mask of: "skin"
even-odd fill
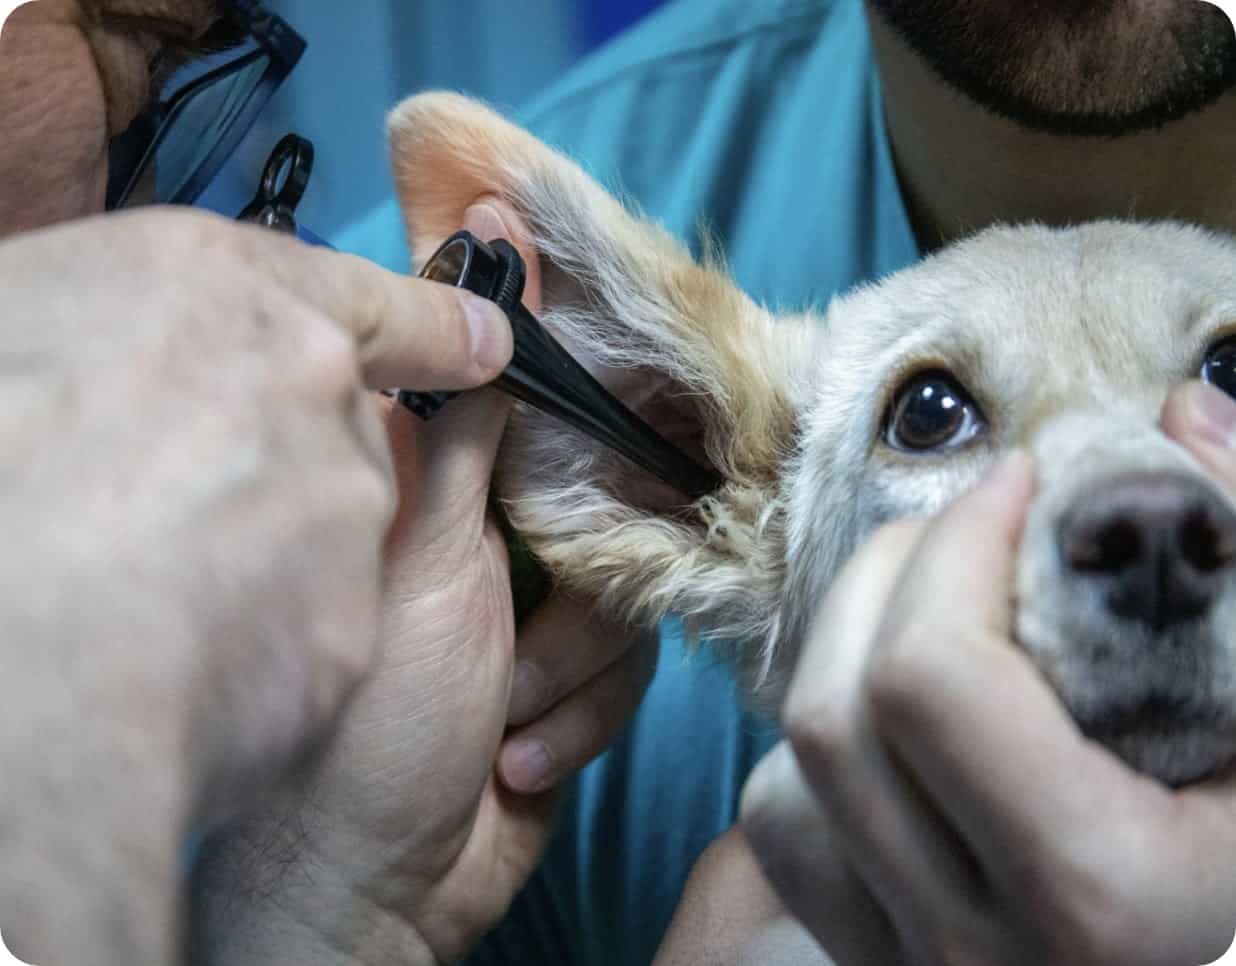
[[[1028,457],[1015,452],[974,489],[934,519],[902,521],[882,529],[846,566],[825,599],[804,649],[782,716],[787,737],[759,766],[744,790],[741,825],[713,844],[696,868],[656,963],[871,964],[941,963],[1198,964],[1212,962],[1229,947],[1236,918],[1236,888],[1229,862],[1236,845],[1236,791],[1231,774],[1176,792],[1129,769],[1079,733],[1022,650],[1010,646],[1012,616],[1007,589],[1036,475]],[[1161,425],[1230,488],[1236,488],[1236,402],[1206,386],[1191,382],[1174,390],[1164,405]],[[951,606],[959,592],[974,606]]]
[[[1157,128],[1210,105],[1236,82],[1236,36],[1226,15],[1214,4],[1192,0],[1097,0],[1032,4],[970,3],[965,0],[870,0],[870,8],[912,48],[916,56],[970,101],[1023,127],[1056,135],[1118,137]]]
[[[1205,108],[1163,127],[1114,138],[1061,135],[1027,128],[990,112],[943,81],[875,11],[869,10],[869,21],[882,83],[886,120],[902,189],[920,242],[930,250],[995,222],[1041,221],[1056,225],[1104,217],[1174,218],[1229,231],[1236,229],[1236,184],[1230,176],[1230,159],[1236,148],[1236,93],[1228,93]]]
[[[700,863],[660,958],[667,962],[743,962],[746,948],[775,934],[789,945],[809,934],[838,963],[1200,963],[1213,961],[1229,946],[1236,917],[1236,886],[1229,861],[1236,847],[1236,792],[1225,778],[1173,794],[1087,744],[1011,639],[1006,588],[1034,473],[1024,464],[1006,469],[936,519],[882,529],[829,591],[806,647],[783,713],[787,739],[755,771],[744,792],[741,826]],[[1171,125],[1107,141],[1027,129],[988,112],[940,79],[874,11],[868,11],[883,83],[885,113],[902,184],[920,240],[930,248],[997,220],[1064,222],[1101,216],[1178,217],[1229,231],[1236,225],[1236,192],[1229,166],[1236,98],[1231,93]],[[1233,448],[1236,404],[1210,388],[1189,383],[1170,394],[1162,414],[1163,430],[1193,453],[1230,487],[1236,487]],[[697,958],[681,940],[713,891],[743,896],[737,928],[711,932],[711,948],[729,948],[727,956]],[[937,606],[958,599],[974,602],[965,609]],[[803,962],[789,946],[780,961]],[[766,947],[759,962],[779,961]],[[752,925],[750,909],[766,910]]]
[[[396,408],[387,425],[403,494],[400,513],[388,535],[382,631],[384,650],[372,682],[357,696],[317,762],[299,778],[293,793],[272,801],[209,850],[198,884],[193,962],[284,962],[292,949],[303,963],[449,962],[460,958],[498,918],[536,865],[551,830],[554,785],[597,753],[593,742],[622,728],[650,679],[655,661],[655,643],[633,648],[620,629],[591,624],[587,602],[557,599],[529,617],[515,641],[505,547],[484,500],[510,402],[498,394],[483,393],[449,406],[428,427]],[[490,198],[468,211],[463,224],[489,238],[499,227],[530,255],[517,215]],[[526,305],[539,309],[540,276],[533,268],[525,286]],[[534,676],[513,688],[517,660]],[[532,774],[538,752],[546,755],[545,774]]]
[[[655,644],[593,621],[588,601],[551,598],[514,633],[505,552],[485,507],[490,467],[508,405],[487,392],[457,400],[429,426],[381,408],[365,387],[467,388],[489,382],[511,357],[511,331],[500,311],[463,293],[201,213],[148,211],[100,217],[108,135],[123,129],[147,96],[147,55],[167,43],[190,50],[210,16],[194,0],[41,1],[18,8],[0,35],[0,269],[12,318],[0,388],[13,419],[0,426],[7,452],[30,454],[4,475],[5,527],[27,551],[0,606],[0,661],[22,686],[0,708],[0,764],[6,787],[28,791],[0,798],[0,931],[21,959],[42,964],[176,962],[187,933],[197,962],[384,961],[392,947],[408,962],[452,959],[495,922],[538,859],[549,828],[553,788],[609,743],[639,702],[654,662]],[[473,228],[523,244],[519,221],[493,202],[469,210]],[[189,831],[211,833],[186,915],[181,847]],[[320,914],[355,908],[373,915],[343,922]],[[534,268],[526,298],[538,298]]]
[[[541,704],[544,731],[537,737],[553,748],[551,722],[569,723],[573,740],[590,730],[580,724],[597,724],[596,734],[611,732],[612,713],[590,717],[564,711],[576,707],[571,698],[555,700],[563,692],[578,696],[580,708],[595,705],[600,697],[606,705],[615,703],[601,683],[619,675],[607,675],[628,658],[613,659],[614,649],[625,655],[638,652],[618,648],[597,648],[605,656],[604,668],[587,669],[573,666],[557,675],[557,688],[543,688],[539,703],[522,694],[518,684],[513,685],[512,714],[500,702],[483,703],[486,714],[476,723],[485,740],[476,740],[476,758],[469,754],[458,760],[459,747],[449,745],[451,776],[458,771],[469,776],[458,796],[449,796],[443,814],[434,814],[439,802],[430,803],[425,823],[405,807],[398,793],[389,801],[366,799],[357,827],[347,827],[339,802],[351,803],[357,775],[386,775],[393,764],[398,780],[392,787],[398,792],[415,763],[398,753],[404,736],[414,748],[420,747],[421,730],[399,730],[409,724],[403,702],[381,701],[382,681],[391,682],[390,672],[414,670],[422,647],[427,654],[447,657],[460,645],[482,656],[479,664],[488,682],[483,694],[501,692],[504,674],[516,683],[529,677],[508,669],[517,654],[534,655],[542,677],[553,680],[550,642],[569,644],[572,654],[582,650],[579,640],[569,633],[547,631],[551,618],[528,644],[530,632],[513,645],[496,576],[503,566],[480,508],[489,458],[486,448],[493,445],[502,415],[498,405],[480,394],[439,427],[420,428],[410,454],[396,453],[401,486],[401,520],[387,538],[388,572],[393,577],[407,572],[395,563],[406,562],[413,578],[424,574],[423,562],[445,563],[443,573],[487,587],[495,605],[470,616],[474,623],[458,625],[459,600],[444,612],[434,606],[444,599],[440,594],[422,592],[415,585],[388,587],[382,623],[388,634],[394,634],[396,664],[384,663],[372,686],[376,695],[370,702],[358,698],[354,717],[349,715],[308,768],[295,774],[306,779],[298,783],[295,779],[267,795],[257,810],[246,809],[240,823],[229,828],[208,851],[208,874],[199,883],[201,913],[194,936],[200,940],[199,956],[227,962],[230,959],[295,961],[388,961],[393,949],[409,961],[447,959],[477,935],[479,925],[492,920],[503,906],[511,884],[519,879],[522,869],[529,867],[543,837],[543,815],[530,801],[523,808],[510,808],[505,792],[491,782],[496,755],[497,772],[510,785],[537,790],[548,786],[585,753],[577,747],[551,758],[557,770],[541,776],[520,775],[510,742],[536,736],[537,712],[532,710]],[[114,809],[92,809],[111,821],[90,825],[96,816],[55,816],[46,826],[58,831],[77,820],[83,842],[118,842],[117,855],[106,855],[98,863],[95,877],[82,874],[82,857],[69,852],[54,876],[39,865],[47,856],[5,855],[6,881],[32,883],[50,898],[27,905],[34,917],[23,916],[27,946],[11,943],[26,958],[43,963],[60,961],[157,961],[170,958],[176,929],[176,905],[165,898],[174,892],[175,831],[183,814],[202,814],[207,804],[227,810],[228,805],[196,800],[183,790],[216,787],[209,769],[189,780],[168,764],[171,753],[157,748],[146,757],[109,762],[84,788],[108,787],[110,778],[121,767],[129,778],[129,795],[140,796],[144,805],[139,822],[124,802]],[[58,88],[66,110],[56,114],[49,100],[46,110],[21,112],[20,139],[6,129],[0,143],[9,146],[12,168],[27,179],[4,182],[8,231],[75,217],[98,208],[102,140],[98,133],[121,128],[123,111],[110,109],[108,88],[93,65],[100,62],[80,56],[83,49],[94,51],[98,42],[74,19],[43,25],[49,31],[61,30],[65,60],[70,63],[63,76],[70,79]],[[936,758],[944,763],[943,776],[934,779],[942,789],[989,787],[994,776],[952,748],[964,747],[970,734],[969,720],[951,700],[932,705],[942,715],[942,722],[964,723],[962,734],[956,728],[940,730]],[[1076,880],[1051,874],[1057,870],[1046,868],[1033,884],[1049,907],[1070,910],[1069,922],[1096,922],[1099,926],[1092,932],[1101,938],[1110,935],[1103,915],[1113,910],[1100,903],[1097,914],[1088,893],[1059,887]],[[355,274],[337,266],[286,267],[288,285],[296,292],[315,289],[315,282],[355,294],[355,303],[371,307],[382,285],[372,283],[357,289],[347,289],[345,280]],[[454,678],[431,671],[418,681],[428,690],[420,706],[430,718],[416,718],[410,725],[428,727],[456,721],[455,717],[432,718],[432,709],[457,708],[449,700],[470,697],[463,689],[456,693],[448,686]],[[386,760],[345,761],[349,739],[371,747],[363,740],[377,728],[393,735],[390,747],[396,753]],[[107,918],[107,928],[96,917],[51,917],[49,910],[69,896],[67,908],[85,907],[102,895],[120,900]],[[371,381],[378,386],[393,382],[416,384],[412,375],[421,375],[430,353],[403,361],[407,366],[374,369]],[[30,76],[40,76],[32,51],[62,49],[53,44],[22,44],[27,56],[21,61],[7,49],[0,62],[7,71],[20,64],[27,90],[31,90]],[[921,171],[911,180],[911,197],[926,199],[915,204],[930,213],[947,210],[940,207],[945,199],[937,195]],[[38,828],[31,816],[46,811],[41,801],[5,805],[16,813],[4,817],[5,827]],[[173,712],[181,706],[180,696],[199,692],[204,681],[185,676],[178,685],[165,693],[166,701],[155,705]],[[283,773],[289,751],[277,747],[286,743],[274,742],[276,752],[256,755],[254,773]],[[49,757],[46,747],[37,756],[13,742],[5,744],[14,761],[38,775],[38,766]],[[1051,743],[1045,744],[1044,774],[1068,776],[1061,781],[1073,785],[1067,756],[1053,761]],[[150,662],[133,658],[115,661],[111,668],[121,673],[111,693],[129,696],[125,672]],[[366,926],[366,937],[355,936],[356,922],[335,922],[340,908],[357,908],[368,916],[359,921]],[[899,162],[908,171],[914,140],[898,135],[889,111]],[[38,171],[40,164],[56,165],[62,153],[69,162],[60,177],[43,184]],[[939,671],[962,667],[971,657],[964,649],[940,656]],[[930,696],[945,688],[947,674],[938,673],[913,692]],[[893,570],[907,549],[882,543],[871,552],[891,560]],[[63,242],[64,251],[90,250],[92,239],[77,234]],[[398,632],[408,626],[421,636],[427,626],[443,629],[440,640],[430,634],[409,642]],[[460,526],[443,531],[442,515],[448,503],[460,513]],[[399,293],[400,304],[418,304],[429,296],[412,288]],[[58,133],[71,119],[70,128],[82,132],[80,140],[56,144]],[[532,723],[508,736],[504,750],[502,724],[532,718]],[[1147,816],[1134,808],[1130,825],[1154,835],[1154,824],[1146,825]],[[845,823],[819,822],[819,815],[805,828],[848,832]],[[496,853],[505,859],[501,871],[510,877],[494,876],[484,860]],[[963,526],[957,515],[944,517],[935,526],[945,534]],[[998,526],[1004,518],[994,510],[977,509],[977,518]],[[881,708],[898,708],[894,696],[911,690],[904,687],[887,691]],[[318,820],[319,800],[331,806],[321,811],[321,828],[295,823],[309,815]],[[1091,840],[1089,822],[1086,823],[1086,836],[1066,835],[1060,841],[1083,846]],[[1198,825],[1197,842],[1213,842],[1214,825]],[[74,449],[73,423],[57,422],[58,430],[69,437],[67,450]],[[376,868],[372,859],[380,853],[385,859],[398,841],[396,860]],[[217,760],[233,761],[228,743],[234,740],[223,736]],[[883,857],[894,866],[911,858],[901,849]],[[273,829],[296,832],[290,844],[271,838]],[[819,902],[813,907],[826,910],[830,893],[826,887],[814,893]],[[982,780],[958,783],[948,781],[956,773],[981,776]],[[14,723],[26,721],[20,706],[5,708]],[[362,313],[363,327],[357,333],[371,332],[373,315]],[[1210,178],[1197,179],[1195,167],[1190,169],[1190,181],[1199,180],[1213,188],[1218,184]],[[799,781],[793,787],[810,796],[814,787]],[[386,511],[379,499],[373,512],[380,523]],[[999,796],[997,813],[1016,804]],[[347,663],[355,676],[364,655]],[[90,718],[103,733],[107,716]],[[328,302],[316,310],[327,317],[334,315]],[[811,733],[806,725],[791,732],[801,738]],[[52,631],[46,638],[50,646],[63,639]],[[134,869],[122,863],[136,856],[142,861]],[[472,359],[465,360],[464,371],[475,376]],[[48,647],[27,648],[24,653],[48,653]],[[118,301],[126,309],[132,302],[132,292]],[[639,674],[633,674],[634,687],[620,690],[638,692]],[[998,182],[980,193],[991,193],[994,204]],[[324,875],[320,858],[333,859]],[[577,609],[567,626],[579,627]],[[514,236],[519,226],[505,221],[504,224]],[[964,222],[960,217],[945,219],[942,225]],[[1212,928],[1199,930],[1208,939],[1216,934]],[[84,520],[82,530],[91,530],[95,520]],[[477,882],[486,886],[475,903]],[[10,109],[1,116],[14,119],[19,112]],[[219,242],[224,249],[241,244],[233,241]],[[436,837],[416,840],[427,829]],[[890,93],[890,105],[905,94]],[[934,562],[931,553],[913,559]],[[157,644],[166,645],[166,635],[156,635]],[[74,802],[73,790],[59,800]],[[197,728],[191,731],[198,740],[206,737]],[[0,729],[0,733],[14,735],[14,727]],[[207,725],[226,714],[206,717]],[[216,906],[212,896],[228,896]],[[827,940],[824,930],[817,930],[818,939]],[[406,625],[394,617],[411,616]],[[16,44],[5,30],[5,43]],[[253,252],[240,246],[251,262]],[[1064,720],[1058,707],[1049,711]],[[239,786],[239,776],[225,776]],[[394,830],[393,840],[380,834]],[[1013,197],[1004,197],[1013,212]],[[149,284],[149,275],[142,273],[142,283]],[[86,231],[84,226],[75,226],[73,232]],[[1054,863],[1061,860],[1059,855],[1049,856]],[[161,396],[150,394],[153,405]],[[424,789],[424,775],[416,785]],[[1076,936],[1092,935],[1083,929]],[[14,89],[1,82],[0,89]]]
[[[1129,770],[1077,732],[1022,653],[1008,646],[1012,616],[1006,589],[1034,477],[1027,458],[1015,455],[937,519],[889,526],[855,558],[822,610],[783,713],[789,744],[763,764],[744,795],[744,830],[775,886],[800,866],[777,840],[789,824],[803,831],[827,816],[839,830],[831,842],[815,836],[816,849],[830,852],[833,903],[825,906],[794,890],[791,907],[838,963],[874,962],[1199,963],[1214,960],[1230,943],[1236,893],[1227,865],[1236,837],[1230,778],[1175,793]],[[963,589],[975,607],[949,614],[942,588]],[[826,673],[834,683],[828,710],[810,683]],[[1169,399],[1164,420],[1175,420],[1193,387]],[[1085,782],[1043,780],[1055,774],[1086,775]],[[806,797],[780,793],[806,786]]]

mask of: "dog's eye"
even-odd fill
[[[921,451],[961,445],[969,440],[982,429],[984,423],[978,408],[955,379],[945,372],[931,371],[918,374],[900,388],[893,399],[885,430],[885,442],[894,448],[907,451]]]
[[[1236,397],[1236,337],[1228,337],[1211,346],[1207,351],[1202,365],[1201,378],[1230,396]]]

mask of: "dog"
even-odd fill
[[[776,710],[811,617],[834,575],[864,538],[887,520],[936,512],[977,481],[1002,451],[1021,446],[1035,454],[1040,478],[1017,561],[1015,634],[1085,732],[1135,767],[1173,786],[1198,780],[1236,759],[1236,508],[1199,464],[1159,430],[1158,412],[1171,384],[1201,375],[1236,390],[1236,242],[1181,224],[1092,223],[1064,229],[1031,226],[990,228],[880,282],[835,298],[823,313],[773,315],[736,289],[715,252],[696,263],[685,247],[657,225],[628,211],[574,163],[482,105],[457,95],[434,93],[411,98],[392,112],[388,128],[393,169],[416,261],[423,261],[460,223],[467,205],[483,193],[503,196],[526,218],[542,261],[545,324],[641,413],[718,471],[724,483],[695,502],[666,500],[638,469],[550,417],[518,406],[502,444],[494,485],[511,522],[564,588],[596,598],[607,615],[646,626],[677,613],[693,638],[706,638],[727,658],[755,706]]]

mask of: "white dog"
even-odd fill
[[[458,227],[468,203],[486,192],[504,196],[525,216],[543,259],[545,323],[611,382],[615,373],[636,369],[643,392],[627,400],[662,426],[702,428],[702,435],[676,437],[715,466],[726,482],[715,494],[688,505],[667,502],[637,469],[549,418],[524,408],[513,418],[499,462],[498,489],[515,526],[563,585],[597,597],[610,614],[645,623],[681,613],[691,631],[720,642],[754,700],[775,709],[809,618],[839,567],[872,529],[895,517],[933,512],[973,484],[1001,450],[1020,445],[1036,454],[1041,483],[1028,519],[1019,562],[1017,636],[1085,730],[1135,766],[1175,785],[1196,779],[1236,758],[1236,512],[1195,461],[1160,432],[1156,417],[1170,385],[1200,374],[1236,390],[1236,243],[1203,231],[1172,224],[1097,223],[1070,229],[994,228],[830,305],[824,315],[773,316],[739,292],[717,263],[700,267],[666,231],[633,216],[569,161],[485,108],[456,95],[433,94],[411,99],[393,113],[390,126],[396,180],[418,259]]]

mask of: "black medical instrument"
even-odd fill
[[[514,353],[511,362],[492,385],[550,415],[555,416],[642,467],[651,474],[696,500],[720,486],[720,476],[690,459],[608,391],[578,363],[521,303],[526,271],[521,256],[509,242],[500,239],[484,243],[464,229],[449,237],[427,262],[420,276],[466,289],[499,305],[507,315],[513,329]],[[456,392],[402,390],[396,395],[399,402],[423,419],[430,419]]]
[[[545,329],[521,302],[526,275],[523,259],[510,243],[500,239],[485,244],[465,230],[448,237],[419,273],[426,278],[468,290],[499,305],[511,321],[514,340],[513,360],[491,385],[563,421],[631,460],[659,479],[695,499],[716,489],[721,479],[683,454],[597,382]],[[312,244],[331,246],[297,223],[296,210],[311,177],[315,150],[309,140],[290,132],[275,147],[264,166],[256,195],[237,218],[297,236]],[[423,419],[430,419],[456,392],[403,390],[396,392],[397,401]]]

